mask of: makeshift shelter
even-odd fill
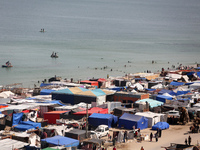
[[[48,123],[51,124],[56,124],[56,119],[60,119],[60,115],[66,112],[67,111],[52,111],[50,112],[45,112],[44,115],[44,120],[48,120]]]
[[[148,127],[152,127],[154,125],[158,122],[160,121],[160,117],[155,113],[147,112],[138,112],[134,115],[143,116],[148,119]]]
[[[87,138],[86,134],[86,130],[74,129],[71,130],[67,132],[65,132],[65,137],[67,137],[79,140],[81,142]],[[90,137],[90,132],[88,132],[88,137]]]
[[[156,124],[152,126],[152,130],[163,129],[161,130],[168,129],[169,128],[169,124],[166,122],[157,122]]]
[[[58,146],[73,147],[77,147],[79,144],[79,140],[76,140],[71,138],[60,136],[53,136],[55,137],[45,138],[47,139],[43,139],[40,141],[46,142],[50,144],[52,144]]]
[[[84,102],[89,104],[93,102],[95,102],[99,105],[104,104],[102,103],[106,102],[106,93],[104,92],[100,89],[91,90],[79,87],[72,87],[74,88],[65,89],[52,92],[52,100],[57,99],[55,100],[60,100],[65,103],[69,103],[73,105],[84,101]]]
[[[119,119],[119,128],[124,127],[126,129],[133,129],[133,125],[136,129],[138,128],[142,129],[140,130],[147,128],[148,126],[148,119],[143,116],[134,115],[132,114],[124,113]]]
[[[100,125],[108,125],[109,128],[114,127],[118,120],[118,117],[111,114],[104,114],[94,113],[90,116],[89,116],[88,120],[90,125],[91,125],[95,127],[96,127]]]

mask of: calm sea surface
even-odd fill
[[[108,74],[111,76],[119,76],[128,73],[143,72],[147,70],[155,71],[175,65],[176,67],[178,62],[187,65],[192,64],[196,62],[200,63],[200,1],[198,0],[103,0],[0,0],[0,66],[9,60],[12,64],[14,68],[0,68],[0,85],[5,85],[15,83],[23,83],[23,87],[32,87],[37,81],[41,81],[49,78],[55,75],[70,79],[74,77],[74,80],[103,77],[104,79]],[[59,58],[53,60],[50,56],[53,51],[58,53]],[[38,32],[44,27],[45,33]],[[157,61],[156,65],[151,63],[152,60]],[[102,68],[107,65],[107,70]]]

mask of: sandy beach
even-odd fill
[[[166,149],[163,147],[166,147],[170,146],[170,143],[184,144],[185,138],[188,138],[189,134],[191,137],[191,145],[197,145],[198,141],[200,141],[200,133],[189,133],[189,127],[191,126],[192,122],[187,123],[189,124],[183,125],[170,125],[169,129],[164,130],[163,129],[161,138],[158,139],[158,142],[155,141],[155,137],[151,143],[148,139],[148,141],[137,142],[136,140],[129,140],[125,143],[118,143],[116,147],[117,149],[118,150],[140,150],[142,145],[145,150],[159,150]],[[149,128],[146,129],[142,130],[141,129],[141,133],[150,135],[151,131],[153,134],[157,132],[155,131],[154,131]],[[113,149],[113,147],[109,147],[106,149],[111,150]]]

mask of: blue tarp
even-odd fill
[[[169,128],[169,124],[166,122],[157,122],[153,127],[152,125],[152,130],[163,129],[161,130],[165,129],[168,129]]]
[[[177,91],[176,96],[186,94],[190,92],[189,90],[187,91]]]
[[[12,126],[19,124],[20,121],[22,121],[23,113],[14,113],[13,116],[13,122]]]
[[[109,90],[111,90],[120,91],[124,89],[124,87],[115,87],[113,88],[109,88]]]
[[[159,95],[157,95],[156,98],[156,100],[160,101],[164,103],[165,103],[166,99],[168,100],[172,100],[173,98],[169,96]]]
[[[190,76],[194,74],[195,72],[193,70],[192,72],[188,72],[187,75]]]
[[[14,128],[20,131],[25,131],[30,129],[34,129],[41,128],[41,123],[37,123],[30,121],[21,121],[20,124],[19,124],[16,126]]]
[[[147,128],[148,126],[148,119],[143,116],[134,115],[132,114],[124,113],[119,119],[119,128],[124,127],[126,129],[133,129],[133,127],[134,125],[136,129],[139,128],[142,130],[143,129]]]
[[[61,103],[60,100],[53,100],[51,101],[39,102],[36,103],[50,103],[57,104],[63,106],[65,106],[65,104]]]
[[[22,124],[18,124],[18,125],[14,127],[16,129],[20,131],[25,131],[31,129],[35,129],[33,126],[29,125]]]
[[[171,90],[162,89],[162,90],[157,93],[160,95],[164,95],[162,94],[167,93],[171,95],[176,95],[174,94],[176,93]]]
[[[21,121],[20,124],[29,125],[30,125],[36,128],[41,128],[41,123],[34,122],[30,121]]]
[[[114,127],[118,120],[118,117],[111,114],[104,114],[94,113],[88,118],[89,124],[90,124],[96,127],[100,125],[108,125],[109,128]]]
[[[47,89],[43,89],[40,91],[40,95],[49,95],[54,91],[56,90]]]
[[[175,82],[173,81],[169,84],[175,86],[180,86],[185,84],[182,82]]]
[[[50,86],[48,85],[54,85],[50,83],[42,83],[41,82],[40,87]]]
[[[76,140],[71,138],[60,136],[56,136],[48,138],[40,140],[42,141],[46,141],[47,143],[52,144],[58,146],[73,147],[77,147],[79,144],[79,140]]]
[[[200,72],[197,72],[197,76],[200,77]]]
[[[155,91],[157,89],[145,89],[148,91]]]

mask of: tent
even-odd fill
[[[89,116],[88,120],[90,125],[92,125],[96,127],[100,125],[108,125],[109,128],[116,124],[118,120],[118,117],[111,114],[104,114],[94,113],[90,116]]]
[[[56,124],[56,119],[60,119],[60,115],[68,111],[52,111],[50,112],[45,112],[44,115],[44,120],[48,120],[48,123],[51,124]]]
[[[50,144],[52,144],[58,146],[73,147],[77,147],[79,144],[79,140],[76,140],[71,138],[60,136],[53,136],[55,137],[45,138],[47,139],[43,139],[40,141],[46,142]]]
[[[166,122],[157,122],[153,127],[152,125],[152,130],[163,129],[161,130],[165,129],[168,129],[169,128],[169,124]]]
[[[119,126],[120,128],[123,127],[126,129],[133,129],[133,126],[135,126],[135,128],[140,128],[141,130],[147,128],[148,126],[148,119],[147,119],[143,116],[139,116],[131,114],[125,113],[119,118]]]
[[[160,121],[160,116],[157,115],[157,113],[147,112],[138,112],[134,115],[143,116],[148,119],[148,127],[152,127],[154,125],[158,122]]]

